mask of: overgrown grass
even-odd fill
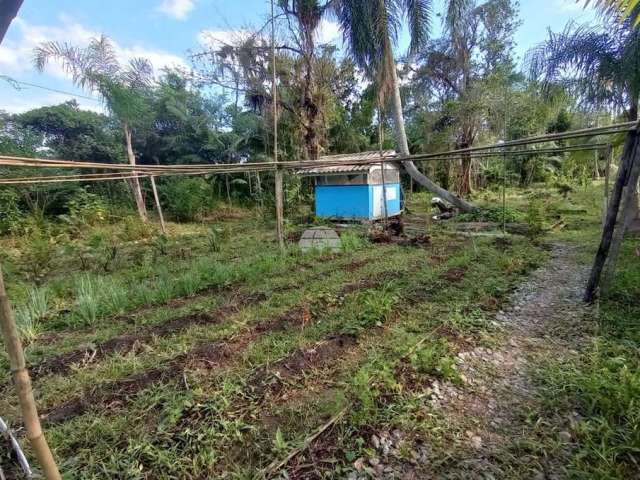
[[[575,440],[567,469],[571,477],[595,479],[631,479],[637,474],[640,461],[640,319],[640,263],[635,255],[634,240],[629,239],[626,244],[619,262],[619,269],[608,296],[602,299],[600,306],[600,316],[596,320],[596,330],[591,343],[584,348],[579,358],[564,362],[551,361],[541,375],[545,404],[549,411],[559,416],[564,416],[571,412],[577,412],[578,416],[572,430]]]

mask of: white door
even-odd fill
[[[383,217],[384,213],[383,208],[383,190],[381,185],[377,185],[373,187],[373,214],[374,218],[378,218]]]

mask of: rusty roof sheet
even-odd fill
[[[297,173],[303,175],[326,175],[347,173],[354,172],[365,172],[369,171],[373,164],[350,164],[350,162],[356,162],[370,160],[375,160],[380,158],[380,151],[371,151],[352,154],[344,154],[320,157],[317,162],[341,162],[345,165],[337,165],[313,167],[309,167],[298,170]],[[383,159],[395,158],[397,154],[394,150],[382,151]]]

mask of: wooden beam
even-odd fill
[[[4,343],[8,356],[21,410],[26,433],[38,461],[47,480],[61,480],[61,476],[42,430],[33,393],[30,377],[27,369],[22,345],[11,306],[6,293],[2,271],[0,265],[0,321]]]

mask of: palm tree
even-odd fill
[[[133,146],[133,132],[146,116],[149,107],[145,95],[153,80],[153,68],[148,60],[141,58],[133,58],[125,67],[119,63],[112,42],[105,36],[91,39],[87,47],[81,48],[58,42],[45,42],[35,48],[34,55],[34,65],[41,73],[50,60],[60,61],[64,70],[71,75],[73,83],[81,88],[96,91],[101,95],[108,109],[121,123],[123,129],[128,160],[131,165],[137,164]],[[147,218],[145,204],[138,178],[134,177],[131,182],[139,215],[144,222]]]
[[[408,157],[410,153],[405,128],[401,95],[393,49],[397,42],[398,34],[404,20],[407,22],[411,36],[410,53],[415,53],[426,41],[430,27],[432,0],[335,0],[333,4],[333,12],[340,23],[344,39],[355,61],[377,85],[381,102],[391,97],[395,128],[396,140],[401,157]],[[439,186],[419,171],[411,160],[403,160],[403,167],[414,180],[435,194],[464,211],[470,211],[474,209],[472,205]],[[449,0],[453,3],[466,0]]]
[[[549,33],[549,38],[528,53],[527,58],[531,77],[549,85],[561,83],[584,104],[595,107],[608,107],[624,113],[629,120],[636,120],[638,116],[638,103],[640,96],[640,31],[634,29],[630,20],[619,21],[619,17],[616,15],[606,18],[605,28],[569,23],[561,33]]]
[[[622,19],[618,11],[608,10],[611,14],[605,17],[604,28],[581,26],[571,23],[559,34],[550,33],[548,39],[529,53],[529,60],[531,76],[549,84],[554,82],[563,84],[586,104],[598,107],[608,107],[624,113],[628,120],[633,121],[638,120],[638,109],[640,97],[640,30],[634,28],[633,21],[629,18]],[[636,186],[634,205],[634,217],[640,217],[638,186]],[[637,6],[629,12],[637,14]]]
[[[585,7],[589,6],[592,3],[604,13],[608,15],[611,14],[620,16],[623,18],[631,18],[634,23],[634,27],[640,25],[640,0],[596,0],[592,2],[592,0],[585,0]]]

